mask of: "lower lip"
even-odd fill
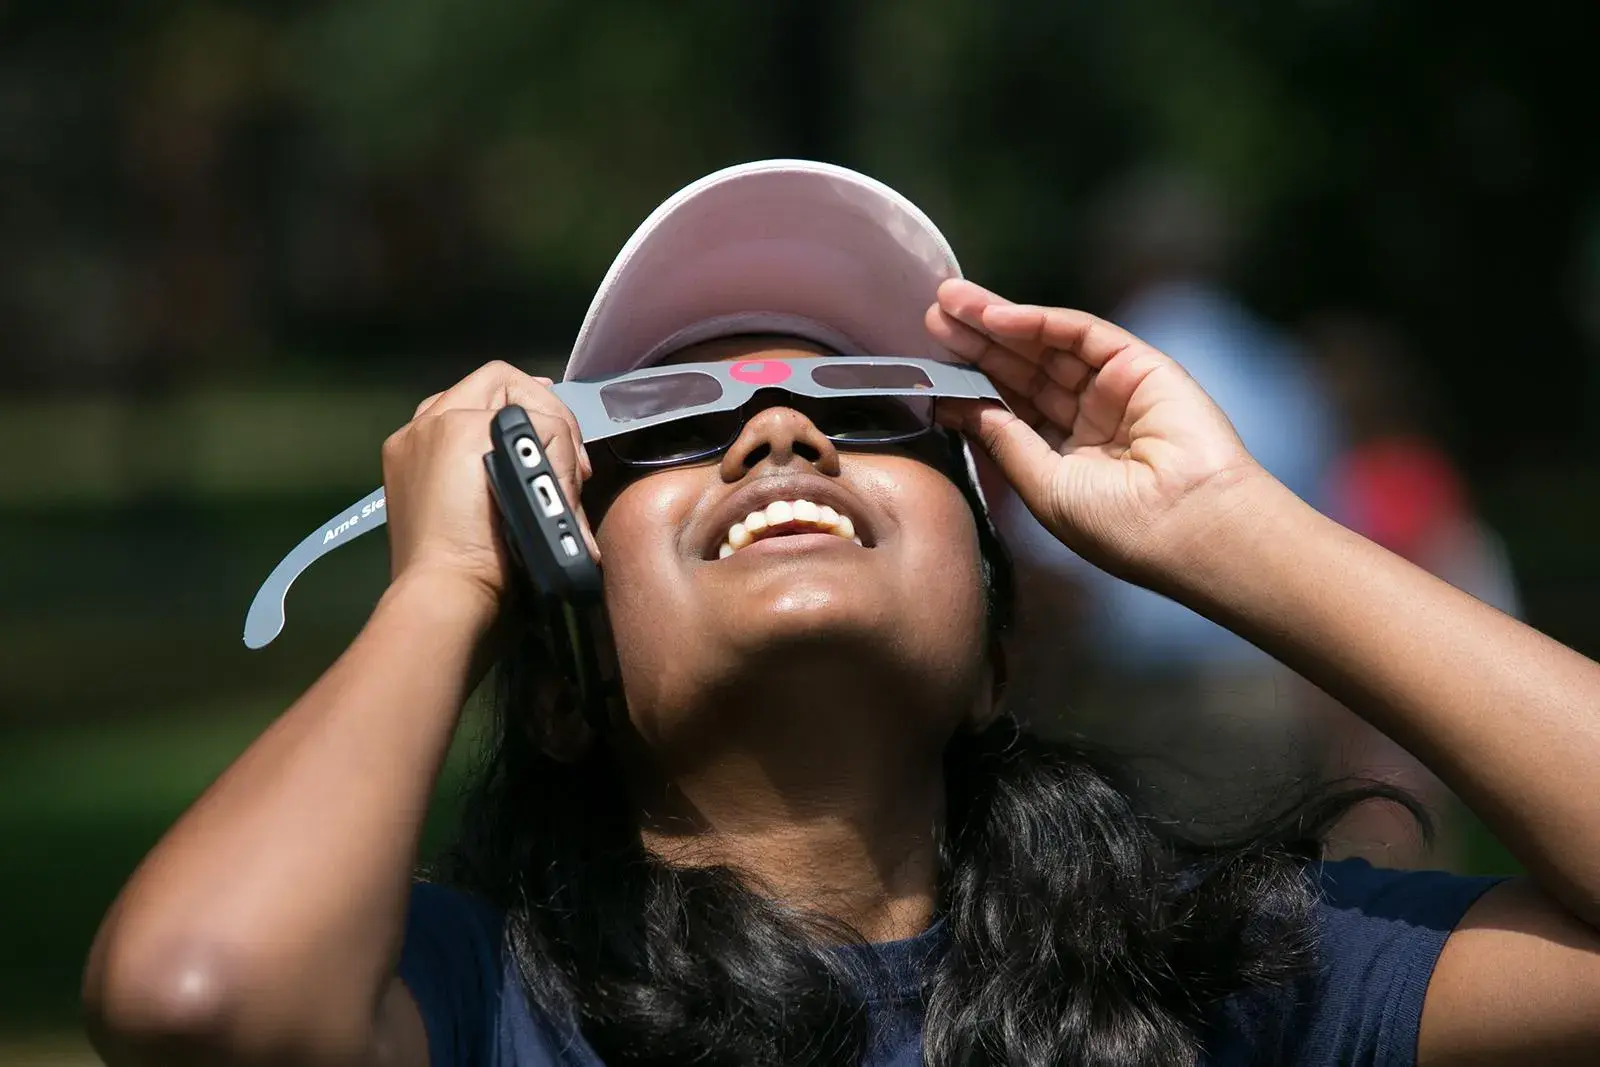
[[[764,538],[738,550],[731,556],[718,562],[723,562],[753,553],[762,555],[799,553],[830,548],[861,548],[852,541],[833,534],[813,533],[797,533]]]

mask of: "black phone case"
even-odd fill
[[[491,488],[502,518],[502,532],[508,548],[526,577],[536,624],[561,671],[574,682],[586,716],[598,733],[606,730],[609,723],[608,699],[615,673],[603,670],[595,644],[589,635],[593,627],[605,625],[599,569],[584,543],[571,502],[567,500],[527,413],[514,404],[498,412],[491,426],[492,450],[483,457]]]
[[[496,414],[491,427],[492,450],[484,457],[491,485],[505,525],[506,541],[528,574],[539,594],[581,607],[599,600],[600,570],[586,548],[571,501],[567,500],[530,419],[520,406],[509,405]]]

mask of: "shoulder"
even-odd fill
[[[1395,870],[1375,867],[1363,859],[1323,862],[1312,869],[1321,895],[1321,910],[1324,923],[1342,917],[1394,921],[1423,926],[1444,926],[1446,935],[1483,892],[1504,879],[1493,877],[1470,877],[1442,871]]]
[[[1445,942],[1472,904],[1500,879],[1461,876],[1437,871],[1400,871],[1376,868],[1360,859],[1317,864],[1307,872],[1316,889],[1316,962],[1313,972],[1291,987],[1228,1005],[1220,1056],[1211,1062],[1217,1067],[1266,1061],[1301,1067],[1364,1065],[1368,1067],[1410,1067],[1415,1061],[1416,1044],[1427,987]]]
[[[446,984],[459,988],[463,983],[486,990],[499,984],[504,968],[503,914],[490,903],[470,893],[439,884],[420,882],[413,884],[410,895],[400,971],[409,986]]]
[[[419,882],[412,886],[399,975],[416,1004],[427,1033],[431,1067],[598,1067],[599,1062],[578,1033],[551,1024],[531,1005],[522,988],[519,967],[508,940],[506,913],[481,897],[443,885]]]
[[[490,1063],[488,1050],[494,1046],[496,1010],[503,988],[502,916],[488,901],[445,886],[419,882],[412,886],[398,975],[416,1003],[428,1035],[431,1067]]]

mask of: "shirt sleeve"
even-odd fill
[[[1298,1067],[1414,1067],[1423,1003],[1432,972],[1447,939],[1472,903],[1501,879],[1378,869],[1361,860],[1324,863],[1319,870],[1323,898],[1318,910],[1320,968],[1302,998],[1304,1027],[1291,1062]]]
[[[450,888],[420,882],[412,888],[399,971],[400,977],[416,1002],[428,1036],[430,1067],[489,1067],[502,976],[501,921],[499,913],[487,903]]]

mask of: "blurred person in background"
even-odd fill
[[[1304,336],[1340,415],[1347,439],[1330,471],[1325,496],[1331,516],[1358,533],[1509,615],[1519,615],[1519,603],[1509,557],[1501,538],[1474,512],[1468,483],[1433,430],[1437,420],[1416,359],[1396,329],[1374,316],[1351,312],[1330,312],[1311,319]],[[1436,812],[1439,834],[1431,847],[1401,822],[1374,808],[1352,814],[1337,832],[1342,850],[1390,866],[1461,866],[1459,816],[1449,791],[1413,756],[1348,711],[1325,700],[1325,718],[1318,726],[1327,738],[1316,746],[1325,753],[1328,774],[1369,776],[1406,788]]]
[[[1007,404],[951,401],[890,448],[862,444],[864,431],[905,427],[910,409],[862,396],[837,409],[762,389],[727,419],[694,416],[586,447],[573,414],[545,380],[493,363],[425,401],[383,447],[392,582],[351,646],[170,828],[107,912],[83,985],[93,1034],[110,1067],[361,1065],[407,1067],[595,1067],[600,1064],[1194,1067],[1589,1063],[1600,1034],[1599,666],[1326,519],[1253,461],[1221,411],[1173,360],[1117,327],[1080,311],[1013,304],[966,281],[934,224],[892,190],[843,169],[781,160],[722,171],[678,194],[641,225],[602,284],[567,365],[568,378],[617,375],[662,362],[745,361],[771,383],[793,358],[920,353],[970,361],[999,386]],[[1380,787],[1317,791],[1222,842],[1149,817],[1123,787],[1121,770],[1077,746],[1037,737],[1011,715],[1005,653],[1016,583],[966,459],[969,442],[1042,530],[1094,563],[1208,613],[1294,664],[1418,752],[1480,812],[1535,876],[1509,882],[1323,861],[1323,834],[1353,803],[1400,795]],[[602,723],[584,717],[518,604],[481,462],[496,409],[524,405],[560,478],[593,524],[610,623],[593,635],[614,651],[622,682]],[[413,882],[420,826],[465,698],[496,661],[499,709],[453,859],[436,884]],[[830,503],[803,519],[795,497]]]
[[[1076,586],[1039,610],[1067,613],[1039,631],[1076,635],[1071,676],[1050,668],[1063,649],[1042,652],[1040,691],[1053,684],[1034,712],[1118,749],[1141,762],[1148,783],[1176,813],[1223,819],[1241,803],[1246,810],[1258,799],[1237,795],[1246,780],[1264,790],[1316,771],[1318,763],[1307,724],[1308,687],[1256,646],[1168,598],[1057,553],[1038,553],[1051,567],[1038,580]],[[1335,450],[1337,418],[1307,360],[1291,338],[1269,325],[1229,292],[1224,282],[1236,238],[1219,192],[1193,172],[1153,168],[1132,175],[1116,186],[1092,214],[1082,269],[1089,292],[1117,323],[1177,360],[1221,407],[1254,457],[1300,498],[1323,510],[1322,491]]]

